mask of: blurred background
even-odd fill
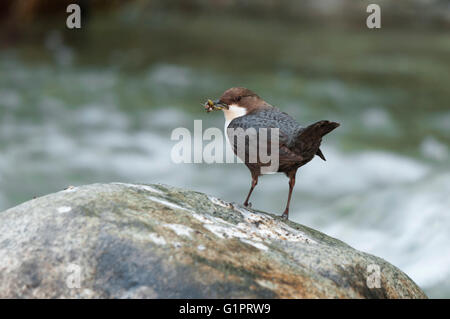
[[[172,129],[179,127],[193,128],[193,119],[203,119],[203,129],[223,126],[223,116],[219,112],[206,114],[201,105],[207,98],[218,98],[225,89],[234,86],[248,87],[304,124],[323,119],[338,121],[342,126],[324,138],[323,150],[327,163],[317,158],[299,170],[291,210],[291,219],[336,237],[361,250],[380,256],[403,270],[432,297],[450,298],[450,2],[443,0],[376,1],[381,7],[381,29],[371,30],[366,27],[366,6],[374,1],[334,0],[280,1],[227,0],[167,1],[160,0],[122,1],[87,1],[3,0],[0,6],[0,211],[31,199],[73,185],[114,181],[170,184],[202,191],[229,201],[242,202],[250,186],[250,174],[243,164],[173,164],[170,159]],[[263,176],[252,196],[252,207],[281,214],[287,197],[288,181],[283,175]],[[81,29],[68,29],[66,7],[71,2],[80,4],[82,12]]]

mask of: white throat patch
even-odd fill
[[[226,123],[226,127],[225,125],[226,128],[230,122],[235,118],[243,116],[247,114],[247,112],[246,108],[242,107],[239,106],[235,104],[231,104],[228,109],[223,109],[224,114]]]
[[[231,104],[228,109],[223,109],[224,114],[225,118],[224,130],[224,134],[227,141],[229,144],[229,140],[228,136],[227,131],[228,126],[233,119],[243,116],[247,114],[247,112],[246,108],[242,107],[239,106],[235,104]]]

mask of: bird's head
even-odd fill
[[[234,87],[225,91],[220,98],[214,101],[210,100],[207,101],[204,106],[207,112],[218,110],[223,110],[227,120],[231,120],[236,117],[245,115],[251,112],[256,109],[271,107],[255,93],[247,88],[241,87]]]

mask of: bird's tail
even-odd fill
[[[305,139],[319,139],[333,130],[339,126],[340,124],[336,122],[331,122],[326,120],[322,120],[317,122],[310,125],[300,132],[299,133],[298,138]]]
[[[312,124],[298,132],[295,144],[296,148],[303,150],[314,150],[315,154],[325,161],[325,157],[319,147],[323,136],[329,133],[340,125],[339,123],[323,120]]]

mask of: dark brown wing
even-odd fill
[[[272,154],[270,150],[278,149],[280,165],[283,163],[294,163],[302,161],[302,157],[292,151],[288,147],[292,133],[300,126],[288,115],[275,109],[272,110],[263,110],[256,112],[237,118],[230,122],[227,132],[230,142],[236,155],[246,164],[250,162],[252,152],[257,154],[261,151],[260,146],[266,145],[264,150],[262,150],[262,154]],[[239,149],[239,141],[236,132],[240,131],[247,132],[246,136],[241,138],[240,142],[242,143],[245,137],[245,152]],[[272,139],[272,133],[278,135],[278,143]],[[261,138],[266,138],[267,143],[261,143]],[[262,166],[265,165],[257,158],[258,164]]]

